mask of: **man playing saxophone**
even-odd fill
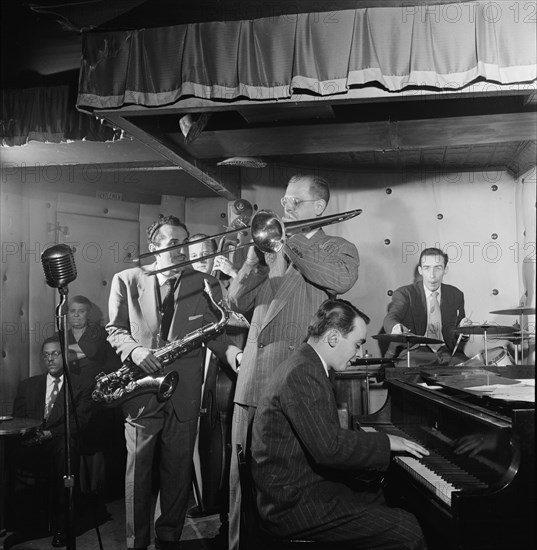
[[[180,375],[177,388],[169,400],[160,402],[155,393],[138,394],[122,403],[125,422],[127,456],[125,492],[127,548],[144,549],[150,544],[151,528],[150,522],[153,456],[159,445],[160,490],[155,513],[155,549],[160,550],[178,550],[187,508],[192,471],[192,459],[199,413],[203,372],[202,365],[203,354],[201,344],[166,367],[165,371],[174,370]],[[161,217],[147,229],[149,251],[155,254],[155,263],[149,266],[127,269],[115,275],[112,282],[109,304],[108,340],[124,362],[129,361],[149,375],[163,369],[154,351],[170,342],[177,341],[209,324],[217,324],[219,316],[204,293],[204,281],[208,279],[215,302],[219,303],[223,295],[217,279],[188,267],[169,269],[152,276],[147,273],[178,264],[188,259],[186,249],[180,247],[159,252],[172,246],[186,243],[189,235],[186,227],[176,216]],[[226,345],[223,338],[212,336],[207,345],[221,360],[225,360]]]

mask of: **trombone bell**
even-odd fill
[[[256,247],[261,251],[265,253],[270,253],[279,252],[283,247],[286,241],[285,228],[284,224],[274,211],[268,210],[259,210],[253,217],[251,221],[251,237]]]
[[[275,212],[268,210],[260,210],[253,215],[251,222],[251,237],[256,247],[263,252],[268,253],[279,252],[283,247],[286,241],[288,235],[299,233],[305,233],[324,226],[345,221],[361,214],[362,209],[357,209],[352,211],[315,218],[284,223]]]

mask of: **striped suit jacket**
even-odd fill
[[[342,238],[327,236],[321,228],[309,239],[301,234],[291,236],[286,242],[284,251],[290,262],[284,274],[276,281],[269,279],[269,267],[245,262],[236,278],[232,281],[228,290],[228,299],[232,307],[245,313],[255,307],[237,381],[234,401],[240,405],[256,406],[260,396],[275,368],[287,358],[305,339],[308,326],[314,314],[325,299],[349,291],[358,278],[359,256],[355,245]]]
[[[280,366],[259,403],[253,423],[252,440],[252,471],[257,494],[257,504],[264,527],[277,536],[306,536],[317,535],[348,514],[357,519],[361,509],[368,507],[373,493],[353,490],[343,481],[344,473],[349,477],[359,472],[386,471],[390,460],[390,446],[388,437],[381,433],[368,433],[340,428],[333,389],[319,357],[310,345],[304,344]]]

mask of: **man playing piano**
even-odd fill
[[[472,324],[470,320],[465,317],[463,292],[454,286],[443,284],[443,279],[448,270],[448,256],[438,248],[426,248],[420,254],[418,271],[421,278],[412,284],[398,288],[393,294],[383,325],[387,334],[398,334],[409,333],[439,340],[444,344],[421,345],[417,350],[411,350],[411,364],[415,366],[427,364],[457,364],[468,359],[462,349],[464,343],[455,332],[456,327]],[[397,346],[392,343],[386,354],[406,361],[406,348]]]
[[[422,532],[415,517],[404,510],[387,506],[380,484],[380,473],[389,467],[391,452],[405,452],[419,458],[430,453],[419,444],[398,436],[349,430],[340,427],[336,402],[328,374],[330,368],[340,372],[347,368],[365,339],[368,317],[347,301],[330,299],[322,303],[309,327],[307,341],[280,365],[260,400],[253,425],[252,442],[252,472],[257,492],[257,501],[263,528],[275,536],[304,538],[321,541],[345,542],[348,547],[402,550],[426,548]]]

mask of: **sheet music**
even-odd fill
[[[535,383],[534,379],[526,379],[522,380],[519,380],[517,384],[503,385],[505,384],[498,384],[475,386],[465,388],[465,391],[474,391],[480,394],[485,394],[490,397],[507,401],[514,401],[535,402]]]

